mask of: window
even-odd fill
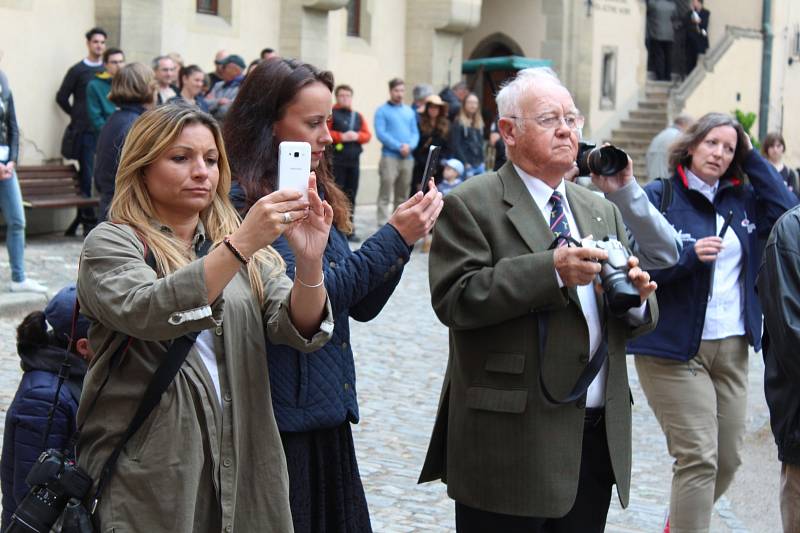
[[[197,7],[196,9],[197,13],[207,14],[212,15],[218,15],[218,0],[197,0]]]
[[[616,97],[617,73],[617,51],[616,47],[603,47],[602,54],[602,64],[600,102],[600,109],[605,110],[611,110],[615,109]]]
[[[347,35],[357,37],[361,35],[361,0],[349,0],[347,7]]]

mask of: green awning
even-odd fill
[[[501,70],[519,70],[527,68],[540,67],[552,67],[552,61],[547,59],[540,59],[517,56],[505,56],[503,57],[492,57],[468,60],[462,62],[462,73],[473,73],[479,71],[482,67],[484,71],[489,72]]]

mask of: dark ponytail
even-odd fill
[[[34,311],[26,316],[22,321],[17,328],[17,342],[19,345],[38,346],[45,346],[50,344],[50,338],[48,334],[46,321],[44,312],[40,311]]]

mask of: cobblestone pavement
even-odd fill
[[[447,331],[437,320],[430,306],[427,278],[427,256],[415,252],[394,295],[378,318],[366,324],[352,322],[352,343],[355,351],[362,422],[353,427],[358,458],[375,532],[441,532],[454,530],[453,505],[441,483],[416,484],[434,419],[447,357]],[[777,479],[779,468],[769,432],[763,429],[768,419],[762,389],[763,367],[760,356],[752,356],[751,360],[748,424],[749,429],[742,470],[751,474],[737,477],[728,494],[719,501],[715,510],[711,532],[780,532],[777,501]],[[630,381],[635,400],[633,477],[630,507],[626,510],[620,509],[615,493],[609,515],[607,532],[659,532],[668,505],[671,467],[663,436],[641,391],[631,358],[629,362]],[[29,275],[55,289],[75,279],[81,240],[60,237],[30,238],[26,254]],[[20,373],[13,333],[20,317],[0,315],[0,423],[13,396]],[[374,207],[359,208],[356,220],[360,235],[367,235],[374,226]],[[0,250],[0,269],[8,273],[6,250]],[[747,454],[750,445],[758,445],[760,453]]]

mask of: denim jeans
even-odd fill
[[[25,236],[25,230],[26,222],[21,193],[16,173],[15,171],[9,179],[0,180],[0,207],[7,226],[6,242],[11,268],[11,279],[17,283],[25,280],[24,256]]]

